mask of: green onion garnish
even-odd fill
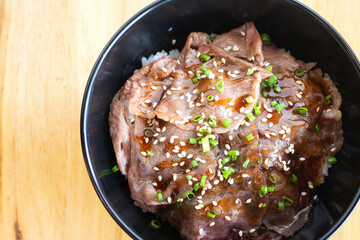
[[[208,94],[207,99],[209,102],[214,100],[214,96],[213,95],[209,95]]]
[[[275,187],[272,186],[267,188],[268,192],[274,192],[275,188]]]
[[[177,206],[179,209],[182,205],[183,199],[179,198],[178,200],[177,198]]]
[[[191,180],[192,178],[192,176],[191,175],[187,175],[186,178],[187,180]]]
[[[227,118],[223,119],[222,123],[224,127],[228,127],[227,128],[229,127],[231,123],[231,119]]]
[[[262,163],[262,159],[260,157],[258,160],[259,165],[260,164]]]
[[[189,201],[193,200],[195,198],[195,194],[192,192],[188,191],[187,193],[186,191],[186,196]]]
[[[271,87],[276,84],[277,84],[277,82],[278,78],[274,75],[273,75],[267,80],[267,84],[270,88]]]
[[[330,94],[326,96],[325,99],[328,105],[329,104],[331,103],[331,100],[333,96],[334,95]]]
[[[191,163],[194,168],[198,167],[198,162],[196,160],[192,160]]]
[[[154,156],[154,153],[150,151],[146,153],[148,154],[146,155],[150,156]]]
[[[200,69],[204,72],[206,72],[208,70],[205,66],[201,66]]]
[[[272,72],[272,67],[273,66],[269,65],[265,67],[266,70]]]
[[[199,187],[200,188],[198,183],[196,183],[195,185],[194,183],[193,189],[195,192],[198,191]]]
[[[256,115],[260,114],[261,103],[260,105],[260,103],[256,103],[253,108]]]
[[[291,174],[290,177],[290,182],[293,183],[297,182],[297,176],[295,174]]]
[[[194,84],[198,82],[199,80],[199,79],[195,77],[195,78],[192,79],[192,80]]]
[[[196,74],[196,78],[199,79],[201,79],[201,77],[200,73],[197,72]]]
[[[297,109],[298,113],[302,115],[306,115],[308,111],[308,109],[304,107],[298,107]]]
[[[163,200],[163,196],[161,192],[158,192],[157,195],[158,201],[162,201]]]
[[[278,103],[275,107],[277,112],[280,112],[287,107],[287,104],[283,103],[279,104]]]
[[[250,134],[246,136],[246,138],[249,142],[250,141],[254,139],[254,136],[251,134]]]
[[[224,90],[224,84],[223,80],[221,80],[217,82],[216,87],[218,92],[222,93]]]
[[[119,171],[119,166],[118,165],[114,165],[116,166],[112,167],[112,172],[114,172],[114,173],[118,171]]]
[[[331,165],[336,163],[337,161],[337,159],[333,156],[332,156],[328,158],[327,161],[330,165],[331,163]]]
[[[295,71],[295,75],[298,77],[300,77],[304,76],[304,70],[300,68],[297,68]]]
[[[209,143],[213,146],[217,146],[218,144],[219,143],[215,140],[210,138],[209,141]]]
[[[291,206],[293,204],[293,200],[289,198],[285,197],[282,198],[282,204],[283,202],[285,206]]]
[[[230,158],[228,157],[225,158],[221,160],[223,161],[221,161],[223,165],[224,164],[225,164],[230,161]]]
[[[221,169],[223,177],[226,179],[228,179],[229,176],[233,173],[234,173],[234,169],[230,167],[226,169],[224,168]]]
[[[216,127],[217,125],[216,121],[211,117],[208,117],[206,120],[206,121],[210,127]]]
[[[214,36],[211,36],[209,37],[211,42],[213,42],[215,38]]]
[[[251,103],[255,102],[254,101],[253,97],[252,96],[248,96],[250,97],[245,98],[245,101],[250,104]]]
[[[159,229],[161,226],[161,225],[160,221],[159,221],[155,219],[151,220],[150,226],[155,229]]]
[[[260,192],[263,194],[266,194],[268,191],[267,186],[263,186],[260,188]]]
[[[283,212],[285,210],[285,206],[283,202],[278,202],[278,211]]]
[[[315,127],[316,132],[319,132],[320,128],[319,124],[316,124]]]
[[[216,215],[209,212],[207,212],[207,216],[209,216],[209,217],[214,219],[216,216]]]
[[[277,182],[277,179],[275,175],[276,174],[272,174],[269,176],[269,180],[274,184],[278,183]]]
[[[210,60],[211,57],[208,55],[204,54],[200,56],[201,59],[206,62]]]
[[[240,152],[236,150],[230,150],[229,153],[230,159],[233,161],[235,161],[240,154]]]
[[[202,118],[203,120],[203,116],[202,115],[198,115],[194,117],[193,120],[195,122],[199,122]]]
[[[278,103],[278,102],[274,100],[274,101],[271,102],[271,106],[273,106],[273,107],[277,105]]]
[[[209,138],[208,137],[204,137],[203,139],[202,137],[202,144],[203,152],[206,153],[204,152],[209,152],[210,150]]]
[[[254,121],[255,119],[254,115],[251,113],[250,112],[247,116],[247,117],[249,120],[250,121]]]
[[[144,134],[145,134],[145,136],[149,138],[149,137],[153,137],[154,133],[154,132],[148,129],[147,129]]]
[[[265,33],[261,34],[261,39],[263,43],[268,45],[269,43],[270,45],[271,41],[269,34]]]
[[[248,165],[250,161],[250,159],[247,159],[243,164],[243,168],[247,168]]]
[[[248,69],[247,70],[246,75],[252,75],[254,72],[254,70],[250,68]]]
[[[263,91],[262,94],[264,97],[267,97],[267,92],[265,91]]]
[[[262,87],[268,87],[267,82],[264,80],[262,80],[260,84]]]
[[[201,132],[202,137],[206,137],[208,135],[212,133],[207,129],[202,129]]]
[[[203,175],[201,178],[200,186],[202,187],[205,186],[206,181],[207,177],[206,175]]]
[[[195,138],[190,138],[189,141],[190,144],[197,144],[197,139]]]
[[[279,93],[281,92],[281,87],[277,86],[274,86],[273,88],[274,92]]]

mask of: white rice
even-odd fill
[[[169,55],[173,58],[176,59],[177,59],[180,53],[178,49],[173,49],[168,52],[170,53],[168,53],[164,50],[161,51],[156,53],[155,55],[153,54],[151,54],[148,58],[144,57],[141,58],[142,65],[143,67],[159,59],[164,56]]]

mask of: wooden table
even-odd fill
[[[96,59],[108,40],[123,23],[139,10],[149,4],[153,0],[84,0],[70,1],[58,0],[54,1],[34,0],[0,0],[0,134],[1,138],[0,177],[0,239],[34,240],[45,239],[117,239],[130,239],[112,219],[99,200],[93,188],[86,171],[81,150],[79,125],[81,101],[87,78]],[[360,55],[360,33],[358,28],[360,4],[357,0],[302,0],[328,20],[346,39],[359,57]],[[348,239],[357,239],[360,234],[360,205],[350,218],[332,238],[333,240]]]

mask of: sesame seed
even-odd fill
[[[155,86],[151,86],[152,89],[155,90],[158,88]]]
[[[156,182],[152,182],[153,187],[154,186],[157,186],[157,183]]]
[[[167,159],[168,158],[170,157],[170,153],[168,152],[165,154]]]
[[[270,138],[271,137],[269,133],[265,133],[265,135],[269,140]]]
[[[242,237],[243,235],[243,233],[240,229],[239,231],[239,236]]]
[[[214,65],[212,66],[217,67],[217,63],[214,59],[213,64]]]
[[[233,51],[239,51],[239,47],[235,45],[234,47],[233,45]]]
[[[298,94],[295,95],[300,99],[302,98],[302,95],[298,93]]]
[[[143,155],[145,157],[147,155],[145,151],[144,153],[142,150],[141,155]]]
[[[305,157],[300,157],[299,160],[302,161],[306,160]]]
[[[216,201],[212,201],[213,206],[217,206],[218,205]]]
[[[215,222],[212,222],[208,225],[210,226],[214,226],[215,224]]]
[[[139,84],[142,86],[146,86],[146,84],[142,82],[142,83]]]
[[[257,229],[252,229],[248,232],[250,233],[254,233],[256,230]]]
[[[172,45],[175,45],[176,43],[176,39],[173,39],[172,41]]]
[[[234,182],[234,180],[235,179],[232,178],[228,179],[228,183],[231,184],[235,183]]]
[[[172,201],[171,197],[168,197],[167,199],[168,203],[171,203],[171,199]]]
[[[223,71],[224,73],[224,69],[219,69],[218,72],[222,73]]]
[[[269,122],[269,128],[272,128],[273,127],[273,123],[271,122]]]
[[[269,118],[269,119],[273,116],[270,112],[268,115],[267,113],[267,118]]]
[[[143,102],[147,103],[150,103],[151,101],[152,100],[148,99]]]
[[[225,216],[225,218],[228,222],[229,221],[232,219],[228,216]]]
[[[176,181],[177,179],[177,174],[173,174],[173,180]]]
[[[329,151],[334,152],[336,151],[336,147],[334,147]]]
[[[331,112],[331,109],[327,109],[326,112]]]
[[[233,140],[233,136],[231,135],[229,135],[229,140],[232,141]]]
[[[145,143],[148,143],[149,142],[149,138],[145,137]]]
[[[263,204],[264,203],[261,203],[257,206],[260,208],[262,208]]]
[[[280,133],[281,135],[286,133],[285,132],[283,129],[279,131],[279,135]]]
[[[215,184],[213,185],[217,185],[219,182],[219,181],[217,178],[216,181],[215,179],[213,183]]]
[[[189,173],[190,171],[190,169],[188,169],[184,172]]]
[[[273,136],[274,136],[278,135],[274,132],[269,133]]]
[[[235,204],[239,204],[240,203],[240,199],[238,198],[235,200]]]
[[[158,177],[159,182],[160,181],[162,181],[162,176],[160,174]]]
[[[181,162],[180,163],[179,165],[181,166],[184,166],[185,162],[183,161]]]
[[[250,198],[248,199],[247,199],[245,203],[247,204],[251,203],[252,199]]]
[[[226,61],[225,58],[221,58],[221,60],[225,65]]]
[[[152,106],[153,106],[154,109],[157,105],[157,102],[154,102]]]
[[[175,167],[179,165],[178,163],[173,163],[172,166]]]
[[[319,112],[320,111],[320,107],[317,107],[316,112]]]
[[[301,83],[302,85],[302,81],[298,80],[295,82],[300,85]]]
[[[288,101],[288,104],[291,106],[293,106],[293,103],[290,101]]]
[[[203,189],[201,193],[201,195],[205,195],[205,189]]]
[[[131,118],[130,121],[132,123],[136,120],[133,118]]]
[[[262,118],[262,120],[260,120],[264,123],[268,121],[267,120],[266,118]]]
[[[306,196],[307,194],[307,192],[301,192],[302,197],[303,196]]]
[[[195,205],[195,209],[200,210],[201,208],[202,207],[196,206]],[[200,229],[199,232],[201,235],[200,230],[203,230],[201,229]]]
[[[312,182],[310,181],[308,181],[308,187],[311,189],[315,188],[314,187]]]
[[[193,183],[190,179],[188,182],[188,186],[189,184],[191,186]]]
[[[249,177],[249,175],[245,173],[241,175],[243,176],[241,177],[247,178],[245,177]]]
[[[159,168],[156,167],[152,168],[156,171],[159,171]]]
[[[229,150],[231,149],[229,144],[225,144],[225,148]]]
[[[161,142],[164,142],[166,139],[166,137],[162,137],[158,140]]]
[[[193,154],[190,154],[186,157],[189,159],[193,157]]]

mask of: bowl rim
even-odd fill
[[[93,186],[99,198],[106,209],[115,221],[131,238],[139,240],[142,239],[137,232],[127,225],[122,218],[118,215],[116,213],[105,193],[100,186],[99,180],[96,176],[95,169],[91,162],[91,158],[87,133],[88,119],[88,112],[90,101],[94,88],[95,81],[99,71],[116,42],[127,32],[127,30],[146,14],[163,5],[174,0],[158,0],[143,8],[123,24],[110,39],[102,50],[93,67],[88,79],[85,89],[81,107],[80,126],[80,133],[83,156],[87,171]],[[299,9],[313,19],[334,37],[337,42],[347,54],[351,60],[352,63],[357,69],[360,73],[360,63],[354,52],[346,41],[341,35],[330,23],[309,7],[302,3],[296,0],[286,0],[284,1]],[[330,228],[320,239],[327,239],[333,235],[344,223],[358,204],[360,197],[360,187],[348,207],[339,219],[332,224]]]

